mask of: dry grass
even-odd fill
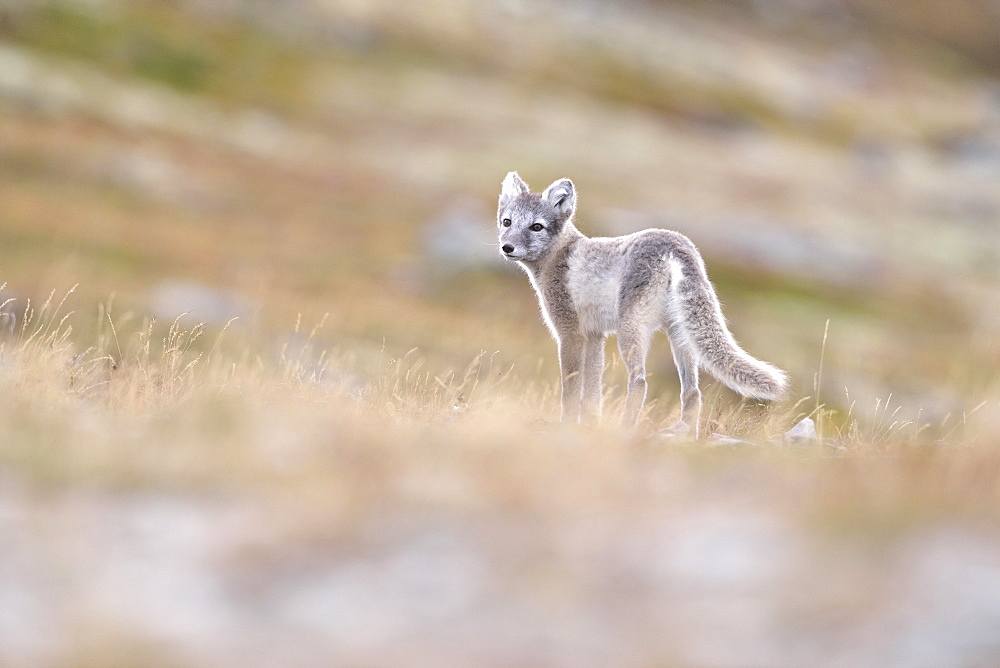
[[[996,119],[989,73],[962,58],[987,56],[972,31],[986,25],[964,10],[961,31],[932,19],[929,2],[875,11],[867,5],[776,3],[486,3],[449,0],[384,10],[385,3],[28,2],[0,10],[0,88],[0,242],[3,264],[0,321],[0,665],[994,665],[1000,660],[999,399],[994,235]],[[648,415],[636,434],[616,428],[624,383],[618,355],[610,350],[604,426],[560,425],[555,354],[525,280],[487,262],[458,270],[436,243],[457,230],[443,225],[456,208],[488,237],[498,179],[514,167],[534,183],[571,175],[582,192],[580,224],[588,233],[623,233],[648,224],[677,227],[701,247],[735,333],[748,350],[790,371],[796,396],[784,405],[756,406],[707,381],[703,426],[734,440],[665,441],[654,434],[677,413],[675,372],[664,340],[652,345]],[[158,307],[157,293],[179,281],[249,305],[238,321]],[[821,443],[789,446],[781,435],[807,415],[817,423]]]
[[[65,299],[53,298],[28,313],[2,344],[0,390],[0,527],[18,549],[0,549],[6,595],[0,592],[0,656],[6,663],[147,663],[154,655],[169,663],[401,662],[794,664],[845,638],[832,663],[886,655],[904,662],[939,655],[959,662],[995,657],[992,636],[979,627],[999,610],[975,593],[999,573],[995,558],[1000,442],[982,433],[935,446],[924,428],[895,421],[889,400],[871,425],[833,414],[812,398],[770,409],[736,404],[719,392],[709,397],[705,415],[714,430],[752,440],[739,446],[657,440],[648,428],[637,433],[548,422],[556,403],[554,388],[515,374],[484,353],[459,372],[439,373],[416,350],[397,356],[378,350],[368,358],[321,350],[322,323],[296,326],[300,343],[269,354],[233,331],[174,323],[137,322],[102,304],[96,310],[103,327],[94,340],[79,340]],[[806,413],[823,420],[836,445],[787,446],[770,442]],[[900,608],[944,596],[962,601],[971,623],[947,608]],[[969,583],[952,582],[955,549],[974,560]],[[42,584],[54,577],[72,596]],[[671,407],[652,406],[651,417],[664,417]],[[713,643],[718,631],[731,638],[724,647]],[[751,618],[757,633],[740,631]]]

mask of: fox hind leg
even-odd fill
[[[645,364],[652,332],[639,327],[630,326],[620,328],[618,334],[618,342],[620,353],[625,364],[628,376],[627,394],[625,408],[622,419],[622,425],[626,427],[636,427],[645,400],[647,387]]]
[[[679,421],[667,429],[671,432],[678,435],[689,435],[694,438],[698,437],[699,422],[702,400],[699,385],[699,379],[698,366],[691,352],[682,345],[672,341],[672,353],[677,368],[680,381],[681,415]]]

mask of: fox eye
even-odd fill
[[[532,231],[537,232],[544,230],[544,226],[538,223],[534,223],[536,224],[531,225],[529,229]]]
[[[505,227],[510,227],[511,225],[511,219],[505,217],[502,221],[502,226]]]

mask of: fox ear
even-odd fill
[[[500,197],[501,201],[508,199],[512,199],[518,196],[529,192],[529,187],[519,176],[516,171],[512,171],[507,174],[502,183],[502,188]]]
[[[554,207],[558,213],[567,216],[572,215],[575,210],[576,198],[575,186],[569,178],[563,178],[552,183],[544,192],[542,197]]]

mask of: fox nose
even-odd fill
[[[507,254],[511,253],[515,250],[513,245],[509,244],[504,244],[502,247],[502,251]]]

